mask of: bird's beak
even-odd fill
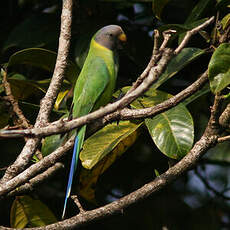
[[[123,46],[124,44],[127,40],[126,34],[123,32],[118,36],[117,45],[117,49],[123,49]]]
[[[118,39],[122,42],[126,42],[127,40],[126,34],[125,33],[121,33],[118,37]]]

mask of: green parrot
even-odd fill
[[[94,35],[91,41],[89,51],[80,74],[75,84],[72,108],[72,117],[75,118],[80,117],[89,113],[108,103],[110,101],[115,88],[118,69],[118,65],[116,57],[117,48],[120,48],[122,43],[126,41],[126,36],[121,27],[116,25],[110,25],[102,28]],[[71,164],[63,211],[62,218],[64,218],[66,209],[67,201],[70,195],[74,173],[76,170],[79,156],[84,140],[86,129],[86,124],[75,131],[74,132],[76,136]]]

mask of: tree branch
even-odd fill
[[[45,97],[42,99],[40,109],[36,120],[35,127],[39,128],[46,125],[48,121],[50,112],[51,112],[54,103],[60,87],[62,82],[64,78],[64,74],[67,64],[67,57],[69,52],[71,32],[72,14],[72,0],[64,0],[63,5],[61,19],[61,30],[59,40],[59,45],[56,63],[53,76]],[[1,183],[5,183],[14,177],[19,173],[24,170],[31,160],[32,157],[35,152],[37,147],[40,142],[40,138],[28,139],[23,149],[20,154],[12,165],[8,167],[2,179],[1,178]]]
[[[29,191],[32,191],[38,186],[46,180],[50,178],[59,170],[64,168],[64,165],[61,163],[57,162],[52,166],[50,167],[45,171],[40,174],[39,174],[24,184],[18,187],[14,190],[7,194],[7,196],[13,196],[23,194]]]
[[[125,108],[107,115],[96,120],[97,128],[103,126],[112,121],[119,120],[125,120],[141,118],[152,117],[173,107],[180,103],[200,89],[201,89],[208,80],[208,73],[209,72],[205,71],[198,80],[176,95],[161,103],[155,106],[147,108],[141,109],[131,109]],[[82,117],[74,119],[70,121],[65,121],[61,120],[51,123],[47,126],[42,128],[37,128],[21,130],[8,130],[0,132],[0,136],[4,137],[27,136],[31,136],[42,137],[60,133],[66,132],[71,130],[82,125],[90,123],[93,121],[95,122],[95,117],[89,118],[91,117],[87,115]],[[103,112],[104,108],[99,109]]]
[[[137,202],[146,198],[152,194],[160,190],[173,181],[186,171],[194,167],[199,160],[208,149],[215,145],[218,136],[209,136],[209,137],[204,134],[198,142],[194,146],[190,152],[180,161],[177,164],[170,168],[164,173],[157,177],[151,182],[143,186],[139,189],[127,195],[122,198],[102,207],[93,210],[82,212],[75,216],[69,219],[49,225],[45,226],[46,230],[56,229],[57,230],[68,229],[72,229],[84,225],[93,221],[99,220],[108,216],[110,216]],[[37,228],[24,228],[30,230],[44,230],[44,227],[39,227]],[[6,228],[5,229],[11,230],[14,228]]]
[[[30,167],[26,169],[18,175],[13,178],[9,181],[5,183],[0,184],[0,196],[2,199],[2,196],[13,190],[17,187],[27,182],[32,178],[41,172],[50,167],[54,165],[66,152],[72,148],[74,141],[74,137],[72,137],[62,146],[61,146],[49,155],[45,157],[41,160],[35,164],[31,165]]]

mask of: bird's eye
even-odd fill
[[[113,37],[113,34],[111,33],[108,35],[111,37]]]

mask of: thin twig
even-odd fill
[[[80,202],[77,195],[72,195],[71,198],[72,198],[74,202],[77,206],[80,212],[81,213],[85,212],[85,211]]]
[[[7,79],[7,73],[5,70],[1,69],[2,74],[3,76],[3,80],[2,80],[5,91],[7,96],[6,96],[8,100],[11,104],[14,112],[17,116],[19,118],[20,124],[17,124],[17,129],[20,128],[32,128],[32,126],[26,118],[23,113],[19,106],[18,102],[14,97],[12,93],[11,87]],[[42,156],[39,150],[36,150],[36,154],[40,160],[42,157]],[[25,141],[29,140],[27,139],[29,138],[25,137]],[[14,127],[10,127],[11,130]],[[15,126],[14,128],[16,128]]]
[[[152,54],[153,56],[157,54],[159,51],[159,39],[160,35],[158,30],[156,28],[154,31],[154,46]]]
[[[221,113],[222,104],[223,100],[223,96],[222,98],[221,94],[216,94],[214,99],[214,103],[212,107],[211,108],[211,114],[208,126],[207,127],[205,132],[209,133],[209,131],[211,135],[216,135],[221,133],[222,131],[221,126],[219,124],[219,117]]]
[[[181,51],[186,45],[190,39],[191,37],[192,36],[209,25],[214,22],[214,16],[213,16],[202,24],[187,32],[184,38],[180,44],[176,49],[174,52],[175,56],[176,55],[181,52]]]
[[[149,73],[152,67],[153,68],[155,66],[161,57],[162,56],[162,52],[157,52],[153,54],[147,66],[140,76],[137,79],[133,84],[132,86],[127,93],[128,94],[132,92],[142,83],[145,78],[147,78]],[[154,48],[153,49],[154,51]]]
[[[227,136],[219,137],[217,141],[220,143],[227,141],[230,141],[230,135]]]
[[[159,32],[158,30],[154,30],[154,35],[155,33],[154,40],[154,45],[151,59],[145,70],[143,72],[137,79],[136,81],[128,91],[127,94],[131,93],[132,92],[142,83],[145,78],[147,78],[151,70],[153,71],[154,66],[155,66],[160,59],[164,53],[171,51],[172,50],[166,49],[166,47],[167,45],[171,36],[171,34],[177,32],[174,30],[168,30],[163,32],[163,35],[164,39],[159,49]]]
[[[7,72],[5,70],[1,69],[1,72],[3,77],[2,81],[8,100],[11,104],[14,112],[17,116],[18,117],[23,128],[31,128],[31,126],[26,118],[23,113],[18,104],[18,102],[14,97],[12,93],[11,87],[7,79]]]
[[[165,49],[167,46],[170,39],[172,35],[172,34],[176,33],[176,30],[166,30],[168,31],[164,31],[163,34],[164,39],[161,46],[159,50],[161,51]]]

